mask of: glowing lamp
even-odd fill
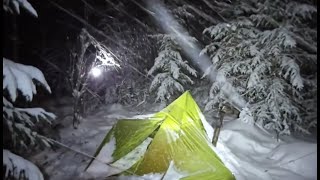
[[[100,68],[96,67],[93,67],[91,70],[91,75],[92,73],[93,77],[97,77],[101,75],[102,72]]]

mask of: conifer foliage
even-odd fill
[[[33,66],[28,66],[13,62],[3,57],[3,88],[9,97],[3,96],[3,117],[4,127],[10,134],[11,149],[28,149],[31,147],[50,147],[50,140],[34,131],[36,124],[43,122],[47,123],[47,125],[51,125],[51,120],[55,118],[54,114],[46,111],[41,108],[23,108],[17,107],[13,104],[17,98],[18,92],[21,92],[22,96],[28,101],[32,101],[33,95],[37,93],[34,80],[38,81],[42,85],[43,85],[47,91],[51,92],[50,88],[47,83],[41,71]],[[5,177],[18,179],[23,176],[29,178],[39,180],[43,179],[42,173],[39,170],[34,164],[23,158],[13,153],[6,149],[3,149],[3,153],[4,159],[3,164],[6,168]]]
[[[166,34],[156,35],[157,40],[160,45],[158,56],[156,58],[153,67],[149,70],[148,75],[155,74],[155,76],[150,86],[150,91],[157,91],[157,95],[156,100],[159,100],[161,102],[167,102],[172,96],[177,94],[177,92],[184,92],[185,90],[184,86],[189,84],[193,84],[194,82],[191,77],[196,77],[197,75],[196,70],[189,65],[188,62],[183,60],[180,53],[180,49],[174,37],[170,35]]]
[[[317,88],[315,84],[316,80],[316,68],[311,66],[316,65],[317,43],[316,27],[310,26],[311,22],[315,20],[315,16],[317,11],[315,7],[309,4],[292,1],[258,1],[249,0],[245,1],[233,1],[235,6],[231,6],[225,2],[221,2],[226,9],[232,9],[233,14],[227,22],[220,23],[207,28],[202,32],[211,37],[212,42],[203,49],[201,53],[209,55],[214,66],[231,81],[236,90],[246,99],[249,104],[249,108],[253,115],[255,121],[267,129],[275,130],[279,134],[289,134],[294,130],[296,130],[308,133],[308,128],[316,125],[316,96],[315,91]],[[212,85],[206,109],[215,109],[225,99],[221,94],[219,87],[215,81]]]
[[[48,123],[46,125],[51,125],[51,120],[55,118],[55,115],[40,108],[28,108],[18,107],[14,104],[21,93],[22,97],[27,101],[32,101],[33,97],[37,92],[36,85],[39,84],[44,87],[47,91],[51,93],[51,90],[43,74],[38,68],[14,62],[6,58],[3,58],[3,89],[5,93],[3,97],[3,111],[4,139],[7,138],[10,144],[4,142],[8,149],[3,149],[3,165],[5,172],[3,177],[7,179],[23,179],[21,178],[36,180],[43,180],[44,178],[41,172],[35,164],[12,152],[20,152],[20,153],[33,147],[42,147],[40,146],[50,147],[51,144],[49,139],[39,134],[34,130],[36,125],[42,122]],[[35,16],[37,16],[36,12],[30,4],[25,0],[7,0],[3,2],[3,9],[13,13],[12,8],[19,14],[19,6],[25,8],[29,12]]]

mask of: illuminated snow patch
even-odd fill
[[[126,170],[133,166],[144,154],[145,153],[148,146],[151,142],[153,138],[148,138],[145,140],[138,146],[133,150],[123,157],[110,165],[108,165],[101,162],[109,163],[113,161],[112,154],[115,149],[115,138],[113,137],[102,149],[98,155],[96,159],[99,159],[99,161],[95,160],[90,166],[87,171],[92,176],[94,176],[94,178],[102,177],[106,177],[117,174]]]
[[[138,160],[142,158],[146,151],[149,144],[150,144],[152,140],[153,139],[148,137],[146,140],[145,140],[138,146],[133,150],[130,152],[125,156],[118,160],[111,165],[114,167],[116,167],[123,170],[127,170],[128,169],[135,164]]]
[[[112,153],[114,152],[116,145],[115,147],[116,142],[114,137],[112,137],[110,141],[106,144],[103,147],[99,153],[96,158],[98,160],[94,160],[86,171],[91,175],[95,177],[107,176],[110,168],[112,168],[108,165],[104,163],[109,163],[113,161]]]
[[[165,174],[165,176],[161,179],[164,180],[170,180],[179,179],[187,176],[187,173],[185,173],[178,171],[178,170],[175,166],[173,161],[171,161],[167,171]]]
[[[130,176],[124,176],[122,175],[117,178],[119,180],[162,180],[163,174],[164,173],[148,173],[150,174],[146,174],[142,176],[135,176],[137,175]]]

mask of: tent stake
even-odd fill
[[[225,108],[227,107],[223,106],[220,108],[219,109],[219,121],[216,125],[215,127],[214,134],[212,141],[212,143],[214,146],[215,148],[219,137],[220,131],[223,123],[223,119],[225,114]]]

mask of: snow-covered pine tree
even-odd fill
[[[194,83],[190,76],[196,77],[197,75],[196,70],[189,65],[188,62],[183,60],[180,54],[180,48],[175,40],[175,38],[170,35],[166,34],[162,34],[160,35],[155,35],[160,45],[158,56],[156,58],[153,67],[149,70],[148,75],[155,74],[155,76],[150,86],[150,91],[157,91],[157,95],[156,100],[166,104],[171,97],[178,94],[178,92],[184,92],[186,85]]]
[[[22,7],[23,8],[36,17],[38,17],[36,10],[34,9],[30,3],[26,0],[4,0],[3,3],[3,9],[11,13],[15,13],[20,14],[20,7]]]
[[[45,137],[39,134],[33,129],[38,122],[39,124],[41,120],[50,124],[52,119],[56,118],[54,114],[47,112],[41,108],[21,108],[17,107],[13,104],[16,100],[19,92],[28,101],[32,101],[34,95],[37,93],[36,88],[36,84],[33,80],[44,86],[47,91],[52,92],[42,73],[39,69],[32,66],[23,65],[12,61],[3,57],[3,89],[7,96],[3,95],[3,121],[5,137],[9,138],[10,146],[10,150],[7,149],[3,149],[3,161],[4,173],[3,177],[7,179],[19,179],[23,178],[35,180],[44,180],[43,176],[40,170],[31,162],[11,152],[11,150],[17,152],[29,149],[32,147],[38,147],[42,145],[50,147],[50,141]],[[13,8],[19,15],[19,7],[21,6],[37,17],[37,14],[29,2],[25,0],[6,0],[2,2],[4,10],[13,13]]]
[[[205,29],[203,33],[211,35],[212,43],[208,45],[202,50],[201,54],[208,54],[212,60],[213,66],[229,79],[238,92],[249,102],[249,109],[252,113],[255,121],[267,129],[275,130],[279,134],[289,134],[294,130],[301,131],[308,134],[308,128],[317,124],[316,119],[316,68],[317,52],[316,47],[317,31],[316,26],[312,26],[315,22],[316,8],[309,3],[303,3],[296,1],[279,0],[273,1],[269,0],[265,1],[245,0],[247,1],[233,1],[234,6],[227,4],[221,8],[229,8],[228,12],[234,12],[233,16],[229,17],[230,21],[218,24]],[[226,99],[220,89],[219,81],[213,83],[210,92],[210,98],[206,106],[206,110],[217,108],[219,104]],[[226,2],[218,2],[222,5]]]
[[[39,82],[43,85],[48,92],[51,92],[50,88],[45,79],[41,71],[35,67],[23,65],[18,63],[15,63],[3,57],[3,88],[8,94],[8,98],[3,95],[3,120],[6,131],[10,133],[11,137],[8,137],[11,143],[11,147],[15,149],[27,149],[31,147],[36,147],[43,146],[50,147],[50,140],[34,131],[35,125],[41,121],[51,124],[51,119],[55,118],[54,114],[47,112],[41,108],[23,108],[15,107],[13,103],[16,101],[18,95],[18,91],[20,91],[27,101],[32,101],[34,95],[37,91],[33,79]],[[28,177],[36,177],[40,179],[43,179],[41,172],[30,162],[12,153],[8,150],[3,149],[4,160],[3,162],[6,167],[6,171],[5,176],[18,179],[21,175],[21,170],[24,170],[24,176]]]

